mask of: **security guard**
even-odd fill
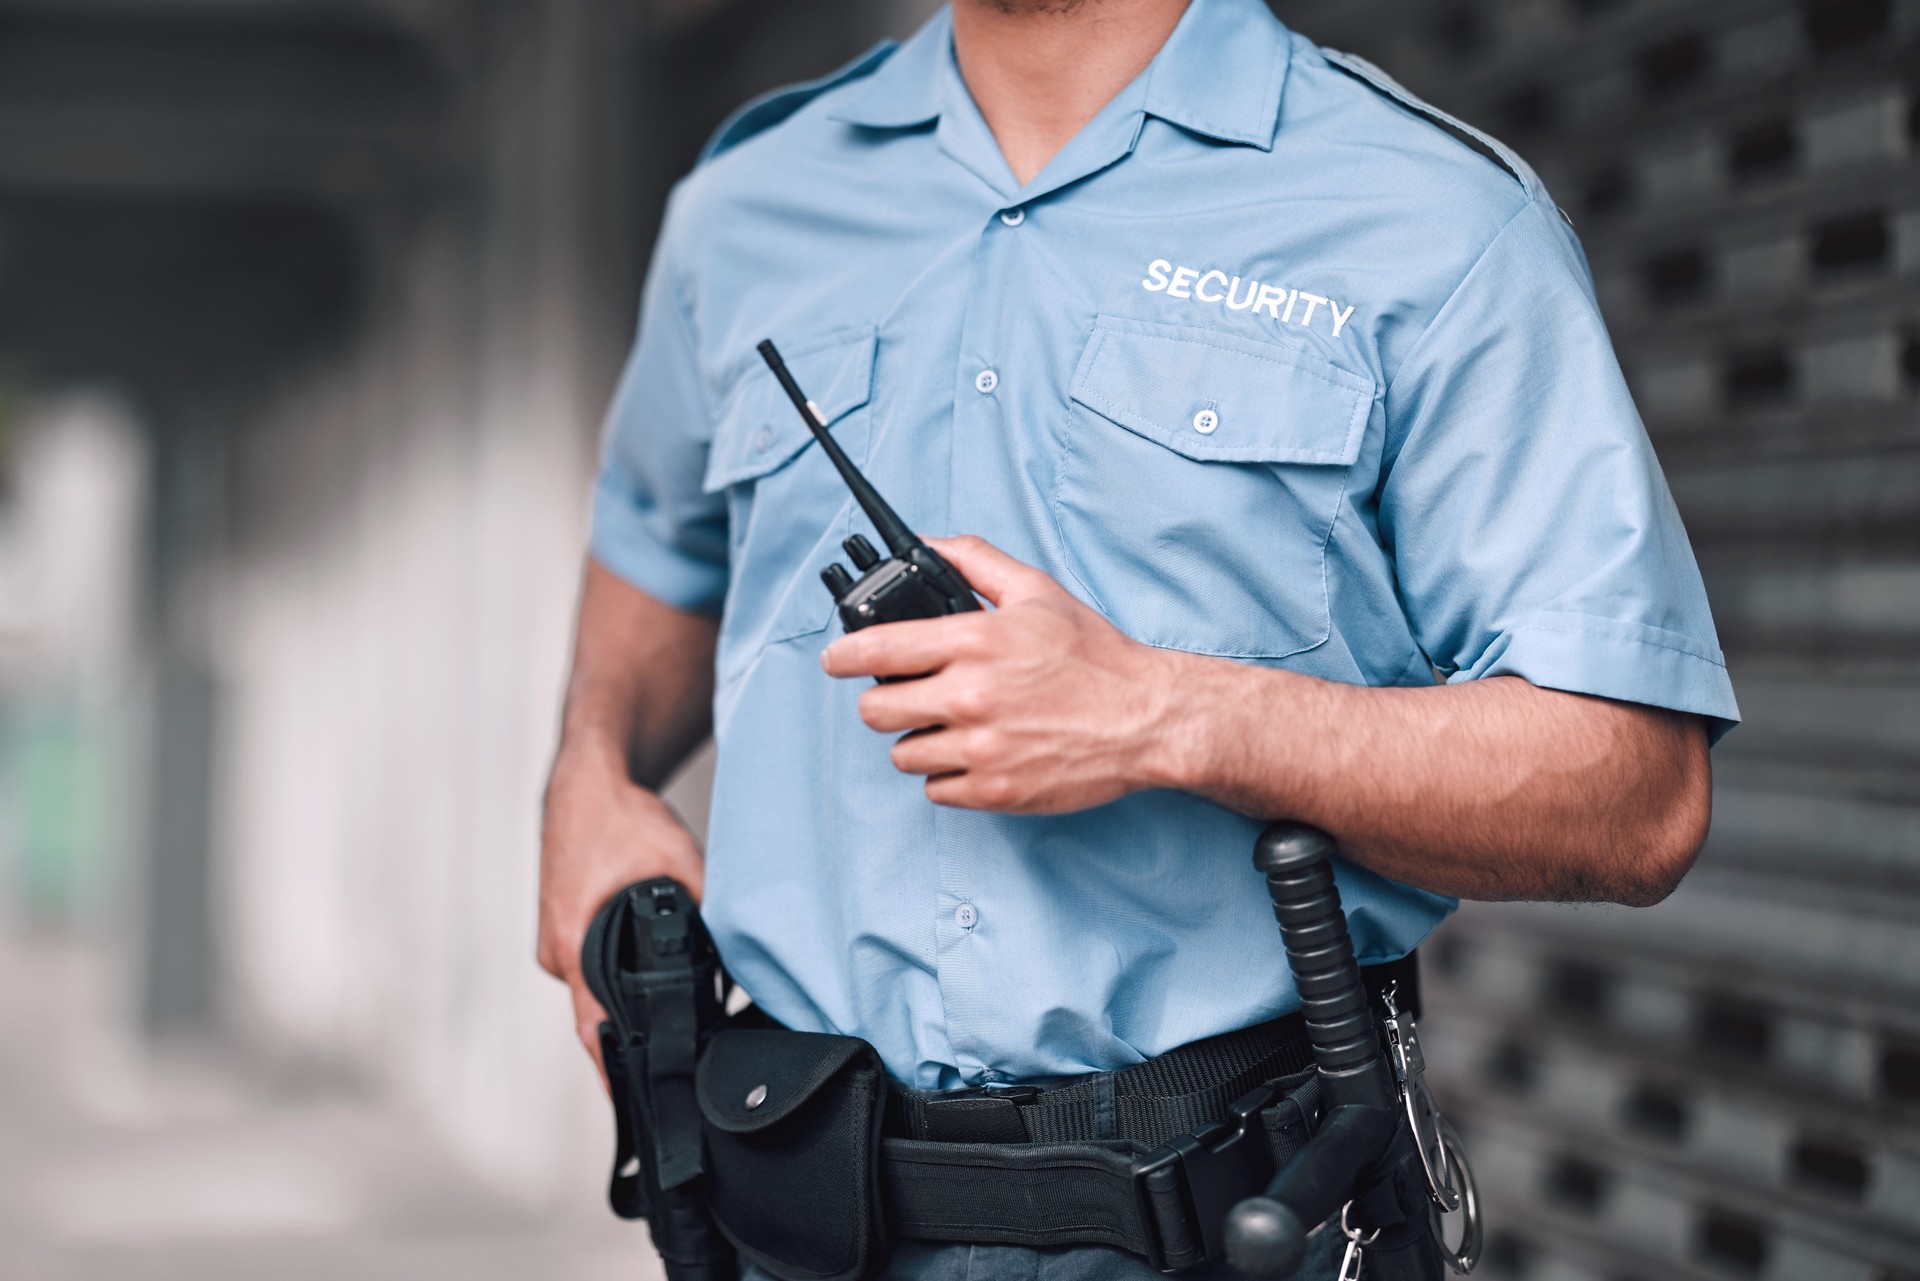
[[[865,1037],[898,1083],[930,1091],[1034,1082],[1115,1070],[1285,1012],[1296,1003],[1267,905],[1245,856],[1264,819],[1289,815],[1334,832],[1349,859],[1339,879],[1362,962],[1410,952],[1463,898],[1656,901],[1683,876],[1706,832],[1709,744],[1739,716],[1689,545],[1613,355],[1576,237],[1534,174],[1508,149],[1414,98],[1373,67],[1292,34],[1257,0],[957,0],[902,46],[884,45],[832,77],[751,103],[724,126],[671,199],[645,291],[639,338],[609,416],[563,740],[547,796],[540,957],[571,984],[588,1048],[600,1014],[578,980],[578,941],[588,917],[622,883],[664,873],[705,891],[703,913],[735,978],[782,1024]],[[938,547],[996,609],[842,636],[817,575],[865,521],[754,351],[768,336],[881,493]],[[1106,1278],[1146,1273],[1140,1260],[1110,1251],[900,1245],[888,1276]],[[706,855],[651,791],[711,726],[719,750]]]

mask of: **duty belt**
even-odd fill
[[[582,950],[582,971],[610,1017],[600,1031],[620,1135],[610,1195],[617,1213],[647,1217],[671,1281],[719,1281],[747,1262],[784,1281],[872,1281],[894,1239],[1038,1247],[1102,1246],[1130,1252],[1167,1273],[1224,1260],[1251,1277],[1285,1278],[1301,1267],[1314,1226],[1336,1221],[1347,1243],[1342,1273],[1386,1281],[1439,1281],[1442,1267],[1470,1271],[1481,1243],[1475,1190],[1458,1139],[1431,1103],[1416,1026],[1417,973],[1412,959],[1363,970],[1356,965],[1335,879],[1333,840],[1309,826],[1277,822],[1260,833],[1252,861],[1266,881],[1302,1013],[1185,1046],[1120,1072],[939,1093],[891,1087],[877,1049],[859,1036],[781,1029],[753,1008],[725,1016],[719,961],[683,887],[663,878],[629,887],[599,912]],[[1461,1245],[1446,1244],[1441,1215],[1460,1211]]]
[[[986,1087],[944,1093],[889,1087],[879,1167],[888,1232],[895,1239],[1004,1244],[1032,1247],[1103,1245],[1133,1252],[1165,1272],[1221,1255],[1220,1233],[1234,1204],[1258,1190],[1310,1137],[1318,1117],[1319,1084],[1302,1017],[1296,1014],[1185,1046],[1134,1067],[1047,1086]],[[1417,965],[1412,957],[1362,970],[1371,998],[1397,988],[1402,1005],[1417,998]]]

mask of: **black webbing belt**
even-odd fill
[[[1030,1086],[933,1093],[891,1088],[887,1106],[886,1133],[896,1137],[944,1143],[1047,1144],[1122,1139],[1151,1146],[1225,1116],[1229,1104],[1262,1082],[1302,1071],[1313,1062],[1301,1019],[1296,1013],[1258,1026],[1184,1046],[1145,1063],[1113,1073],[1081,1078],[1047,1090]]]
[[[1271,1170],[1306,1140],[1316,1119],[1318,1090],[1303,1021],[1295,1015],[1194,1043],[1130,1068],[1067,1081],[1048,1088],[1020,1086],[937,1093],[890,1088],[880,1170],[890,1236],[901,1239],[1045,1246],[1104,1244],[1142,1255],[1163,1269],[1188,1266],[1206,1255],[1197,1218],[1256,1190]],[[1221,1164],[1197,1156],[1183,1138],[1227,1118],[1236,1101],[1254,1108],[1242,1121],[1265,1155],[1251,1162],[1244,1153]],[[1395,982],[1402,1008],[1417,996],[1415,963],[1410,958],[1362,971],[1374,996]],[[1258,1094],[1260,1086],[1296,1076],[1292,1098]],[[1234,1185],[1197,1188],[1195,1181]]]

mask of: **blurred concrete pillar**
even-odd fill
[[[138,823],[119,801],[135,767],[135,682],[140,659],[148,457],[143,436],[124,402],[98,393],[26,399],[5,425],[5,497],[0,499],[0,866],[0,910],[41,922],[98,921],[109,882],[132,865],[126,847],[137,837]]]

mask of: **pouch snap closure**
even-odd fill
[[[769,1093],[767,1085],[763,1083],[752,1088],[746,1096],[744,1106],[749,1110],[755,1110],[765,1103]]]

